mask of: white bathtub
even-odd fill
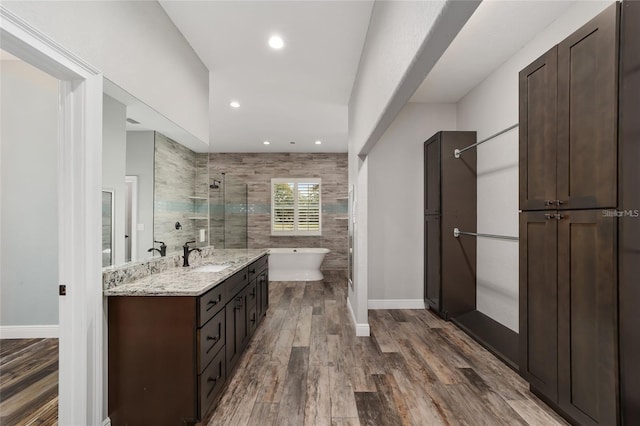
[[[331,250],[324,248],[269,248],[269,281],[317,281],[323,279],[323,273],[319,270],[325,256]]]

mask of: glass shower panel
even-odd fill
[[[240,181],[232,177],[224,176],[224,196],[225,200],[224,205],[224,248],[247,248],[247,184]]]
[[[210,177],[209,196],[209,211],[210,239],[211,243],[214,247],[225,248],[225,208],[224,175],[212,173]]]

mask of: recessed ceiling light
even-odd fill
[[[240,107],[240,103],[236,101],[231,101],[229,105],[233,108],[238,108]]]
[[[315,143],[316,145],[320,145],[322,142],[320,140],[316,140]]]
[[[264,141],[263,143],[264,145],[268,145],[271,143],[268,141]]]
[[[275,35],[270,37],[268,42],[270,47],[274,49],[279,49],[283,48],[284,44],[284,43],[283,39],[279,36]]]

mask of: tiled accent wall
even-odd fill
[[[263,154],[231,153],[211,153],[209,164],[211,175],[222,173],[248,184],[248,248],[286,247],[324,247],[332,250],[325,259],[322,269],[347,269],[347,220],[343,220],[347,215],[348,171],[347,154],[337,153],[285,153]],[[271,236],[270,225],[270,178],[288,178],[322,178],[321,194],[322,200],[322,236],[293,237],[283,236]]]
[[[195,167],[196,153],[157,132],[155,132],[155,165],[154,204],[154,239],[166,242],[168,254],[181,251],[185,242],[194,239],[195,231],[194,220],[188,218],[194,216],[194,201],[188,197],[194,195],[195,183]],[[180,222],[182,229],[175,230],[175,222]]]

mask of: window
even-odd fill
[[[284,179],[271,179],[271,235],[321,235],[321,179]]]

